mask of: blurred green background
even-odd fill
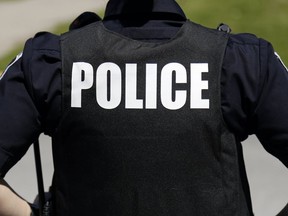
[[[220,0],[216,1],[208,0],[179,0],[177,1],[184,10],[189,19],[200,24],[212,28],[216,28],[220,22],[228,24],[232,29],[232,33],[241,33],[246,32],[255,34],[259,37],[263,38],[269,41],[273,44],[275,50],[281,56],[283,61],[288,65],[288,44],[286,40],[288,32],[288,0],[234,0],[228,1]],[[23,49],[24,40],[23,38],[23,43],[18,45],[0,60],[0,73],[4,70],[7,64]],[[60,23],[55,26],[56,29],[48,30],[56,34],[58,34],[67,31],[69,23]]]
[[[288,0],[232,0],[228,1],[220,0],[216,1],[206,0],[177,0],[184,10],[188,18],[192,20],[208,27],[215,28],[221,22],[228,24],[232,29],[232,33],[252,33],[271,42],[274,48],[281,56],[283,61],[288,64],[288,45],[287,41],[288,31]]]

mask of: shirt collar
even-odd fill
[[[153,17],[159,17],[159,19],[164,16],[166,20],[167,17],[169,17],[164,15],[170,14],[171,19],[184,20],[186,20],[186,17],[183,11],[180,7],[176,2],[175,0],[119,0],[110,0],[108,1],[106,9],[104,19],[112,19],[116,17],[119,17],[124,16],[128,14],[137,14],[137,15],[150,13],[153,15],[158,15]]]

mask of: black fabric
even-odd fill
[[[282,211],[278,213],[277,216],[287,216],[288,214],[288,204],[281,210]]]
[[[116,20],[116,19],[120,21],[122,27],[136,26],[141,27],[146,23],[152,20],[165,20],[182,21],[182,22],[187,20],[182,10],[174,0],[171,0],[168,5],[167,2],[160,0],[142,0],[138,1],[128,0],[121,1],[117,0],[110,0],[107,5],[107,10],[105,11],[105,15],[104,20],[107,21],[112,20]]]
[[[105,15],[104,19],[111,19],[111,17],[115,17],[128,16],[134,17],[132,16],[138,16],[138,14],[144,15],[145,17],[150,14],[172,14],[179,19],[185,20],[186,18],[182,10],[177,3],[173,0],[140,0],[136,1],[130,0],[109,0],[109,1],[106,8]]]
[[[100,21],[101,19],[96,13],[90,12],[85,12],[81,14],[69,25],[69,30],[73,30],[78,29],[85,26],[90,24],[94,22]]]
[[[94,215],[95,213],[103,215],[146,215],[188,215],[239,215],[239,208],[242,215],[249,215],[239,181],[238,164],[235,139],[225,128],[222,119],[220,96],[220,72],[227,40],[226,34],[215,31],[211,31],[187,21],[175,37],[165,43],[150,43],[132,40],[108,31],[101,23],[92,25],[78,32],[66,35],[62,37],[63,77],[63,106],[64,114],[57,134],[54,138],[55,154],[55,173],[56,203],[57,215]],[[188,102],[176,112],[162,107],[158,92],[156,109],[128,109],[125,100],[124,86],[120,104],[114,109],[103,109],[95,99],[95,83],[91,89],[83,91],[81,108],[71,107],[71,70],[74,62],[89,62],[94,68],[94,79],[99,72],[95,72],[98,66],[105,62],[111,62],[117,64],[121,68],[123,85],[127,83],[124,73],[125,69],[125,63],[137,63],[137,89],[139,98],[145,98],[145,63],[157,63],[158,68],[157,73],[159,78],[160,69],[168,63],[173,62],[181,63],[189,72],[191,63],[209,63],[209,90],[205,94],[210,100],[211,105],[210,109],[190,109]],[[81,172],[78,178],[74,178],[76,169]],[[186,85],[173,88],[187,89]],[[238,200],[239,193],[242,198]],[[97,53],[103,53],[100,57]],[[73,192],[68,189],[73,188]]]

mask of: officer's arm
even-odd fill
[[[13,216],[28,216],[32,213],[30,207],[27,202],[22,199],[14,193],[6,182],[2,179],[0,179],[0,216],[8,216],[6,215]]]
[[[37,111],[29,94],[26,87],[25,77],[22,69],[23,67],[23,57],[20,53],[9,65],[0,77],[0,120],[1,124],[0,137],[0,210],[0,216],[23,216],[30,215],[31,211],[29,205],[13,191],[3,179],[5,175],[12,166],[16,164],[19,159],[24,155],[32,142],[39,133],[37,127],[39,124],[35,116],[37,117]]]
[[[268,46],[266,56],[267,56],[266,71],[262,88],[262,93],[259,100],[258,106],[255,113],[256,134],[259,139],[267,151],[278,158],[288,168],[288,97],[288,73],[287,68],[276,53],[275,54],[272,46]]]
[[[223,116],[229,128],[236,136],[237,140],[243,141],[251,134],[256,134],[259,139],[267,151],[278,158],[282,163],[288,167],[288,76],[288,72],[286,67],[275,53],[271,44],[250,34],[239,34],[237,35],[231,35],[227,48],[223,65],[223,71],[221,77],[221,94]]]

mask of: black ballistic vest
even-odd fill
[[[53,139],[53,144],[55,172],[53,185],[56,215],[67,216],[91,215],[108,216],[243,216],[250,215],[243,192],[239,174],[238,157],[234,137],[226,128],[222,118],[220,99],[220,73],[227,40],[225,33],[207,29],[191,22],[187,21],[173,39],[163,42],[148,42],[133,40],[107,30],[101,22],[96,23],[74,32],[63,35],[61,40],[63,69],[63,119]],[[191,97],[193,90],[191,86],[193,74],[193,67],[196,63],[208,65],[208,71],[201,74],[201,80],[208,83],[208,89],[200,88],[202,100],[209,100],[209,108],[195,108]],[[132,94],[141,104],[135,107],[128,105]],[[178,100],[182,101],[178,107],[172,109],[169,105]],[[169,65],[179,66],[181,74],[176,70],[169,71]],[[153,74],[152,70],[157,73],[147,80],[147,73]],[[112,101],[117,101],[109,107],[105,105]],[[104,71],[107,65],[113,66]],[[87,65],[79,69],[79,65]],[[164,103],[168,97],[168,105]],[[134,78],[126,77],[132,74]],[[73,77],[78,73],[78,78]],[[170,75],[164,74],[168,71]]]

